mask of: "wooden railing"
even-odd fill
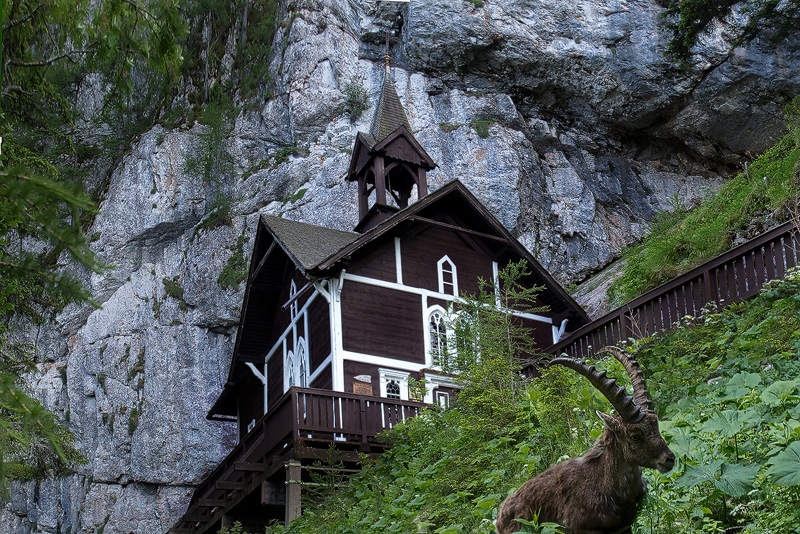
[[[376,436],[381,432],[390,429],[398,423],[417,415],[425,405],[417,402],[358,395],[324,390],[292,387],[255,425],[196,489],[186,512],[173,528],[171,532],[205,532],[228,510],[257,488],[267,476],[268,468],[275,458],[288,452],[300,442],[326,449],[331,442],[343,447],[383,447]]]
[[[786,223],[723,254],[701,266],[658,287],[572,333],[565,339],[544,351],[553,354],[566,354],[574,358],[586,358],[592,356],[592,350],[621,343],[631,337],[639,338],[670,329],[684,317],[700,315],[703,308],[709,305],[722,306],[742,301],[758,292],[767,281],[783,277],[787,270],[800,263],[800,241],[793,223]]]

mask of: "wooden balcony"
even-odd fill
[[[251,510],[253,502],[266,506],[278,507],[285,511],[287,519],[299,510],[299,490],[300,470],[303,461],[310,462],[325,458],[332,442],[345,460],[357,464],[362,453],[380,453],[388,446],[376,438],[378,434],[415,415],[426,405],[422,403],[314,389],[292,387],[203,481],[195,491],[187,510],[170,532],[177,533],[195,533],[216,532],[224,523],[223,518],[247,499]],[[296,487],[296,500],[289,495],[292,484]]]

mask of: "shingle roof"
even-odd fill
[[[311,268],[343,248],[360,237],[359,233],[337,230],[269,215],[262,215],[262,220],[268,227],[284,249],[305,269]]]
[[[401,126],[406,126],[407,130],[411,133],[411,127],[399,98],[392,82],[390,74],[388,72],[384,78],[381,94],[377,104],[369,134],[374,141],[373,145],[381,141]]]

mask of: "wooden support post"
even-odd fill
[[[294,520],[300,517],[301,513],[301,488],[302,466],[300,461],[292,460],[286,463],[286,485],[285,508],[285,524],[288,525]]]
[[[262,481],[261,494],[261,505],[281,505],[285,506],[286,502],[286,487],[281,487],[269,480]]]
[[[221,521],[221,528],[224,529],[231,529],[233,526],[233,521],[232,517],[228,514],[226,514],[222,516]]]

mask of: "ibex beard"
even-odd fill
[[[579,361],[567,358],[555,358],[551,363],[567,366],[586,377],[616,408],[618,415],[613,416],[597,411],[605,426],[604,431],[591,450],[582,456],[559,463],[524,484],[500,505],[496,522],[496,534],[507,534],[521,530],[522,524],[515,519],[532,520],[535,514],[539,522],[554,522],[565,527],[565,531],[572,534],[621,534],[630,531],[637,513],[637,501],[646,493],[646,483],[642,476],[641,467],[653,468],[663,473],[672,470],[676,458],[659,432],[657,417],[639,365],[623,351],[615,347],[606,347],[600,352],[609,352],[622,363],[630,377],[634,391],[634,398],[625,394],[625,390],[601,372]]]

